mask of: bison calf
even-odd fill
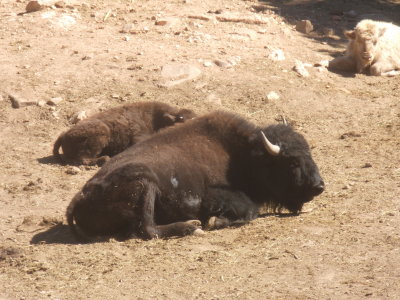
[[[366,19],[359,22],[356,26],[354,30],[346,31],[345,35],[349,40],[346,53],[343,57],[339,57],[333,60],[329,64],[329,68],[350,72],[357,72],[359,73],[368,72],[372,75],[381,76],[392,76],[400,74],[400,41],[400,27],[390,23],[370,20]]]
[[[196,115],[190,110],[186,109],[178,109],[167,104],[159,102],[140,102],[116,107],[100,113],[96,114],[89,118],[81,121],[70,129],[59,136],[54,145],[53,152],[54,156],[65,162],[90,165],[91,164],[102,164],[114,155],[163,128],[192,118]],[[64,154],[61,156],[59,152],[60,146]]]
[[[214,112],[189,121],[182,125],[169,128],[111,158],[84,186],[71,202],[67,210],[67,220],[74,234],[82,240],[92,237],[116,235],[124,237],[134,235],[144,238],[168,237],[173,235],[181,236],[197,232],[199,223],[211,229],[225,227],[232,224],[247,222],[257,217],[259,207],[265,204],[275,210],[286,209],[293,213],[301,211],[303,205],[324,191],[324,183],[313,160],[306,139],[287,125],[272,125],[264,128],[260,128],[233,114],[225,112]]]

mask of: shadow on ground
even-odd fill
[[[310,38],[314,39],[319,42],[325,42],[334,47],[344,50],[346,42],[343,35],[343,31],[351,29],[362,19],[371,19],[381,21],[393,22],[398,25],[400,24],[400,0],[260,0],[260,4],[267,5],[278,14],[285,18],[287,22],[294,25],[297,21],[307,19],[311,21],[314,27],[314,31],[307,35]],[[333,30],[333,34],[325,34],[329,29]]]

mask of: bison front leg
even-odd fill
[[[205,223],[207,223],[206,228],[208,230],[224,228],[224,227],[242,225],[247,223],[257,217],[259,208],[258,205],[251,201],[244,193],[223,188],[213,188],[208,191],[207,197],[204,201],[202,215],[206,217]]]
[[[143,207],[143,218],[142,231],[145,238],[165,238],[173,236],[182,236],[194,234],[202,234],[203,232],[200,227],[201,226],[201,222],[197,220],[192,220],[184,222],[178,222],[172,223],[165,225],[156,225],[154,218],[155,200],[159,193],[158,187],[154,183],[147,181],[142,181],[144,187],[145,187]]]
[[[357,64],[356,60],[352,57],[348,56],[342,56],[336,58],[329,62],[329,64],[328,68],[332,70],[335,70],[347,72],[356,72],[357,70]]]

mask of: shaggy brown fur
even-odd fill
[[[194,111],[186,109],[179,109],[164,103],[158,102],[140,102],[116,107],[94,115],[87,119],[83,120],[59,136],[54,145],[53,152],[54,156],[65,162],[76,164],[96,164],[101,165],[112,156],[121,152],[130,146],[153,134],[163,128],[195,117]],[[60,155],[59,150],[61,146],[64,155]]]
[[[368,72],[372,75],[379,76],[390,76],[399,75],[400,63],[400,27],[394,25],[390,23],[375,21],[366,19],[359,22],[354,30],[346,31],[345,35],[349,40],[346,53],[343,57],[336,58],[329,63],[329,68],[349,72],[357,72],[359,73]]]

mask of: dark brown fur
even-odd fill
[[[54,145],[53,150],[53,155],[63,162],[78,164],[97,164],[101,165],[111,157],[121,152],[130,146],[157,132],[162,128],[173,125],[178,122],[183,122],[196,116],[191,110],[185,109],[179,109],[164,103],[158,102],[140,102],[116,107],[97,114],[87,119],[81,121],[70,129],[59,136]],[[61,146],[64,155],[60,155],[59,150]]]
[[[259,206],[266,204],[279,212],[283,207],[293,213],[298,213],[304,204],[323,191],[324,185],[317,168],[311,156],[309,146],[303,137],[288,126],[276,125],[260,128],[233,114],[225,112],[215,112],[186,122],[182,125],[169,128],[111,158],[85,185],[71,202],[67,210],[67,220],[72,230],[78,238],[101,236],[116,236],[127,237],[135,235],[145,238],[167,237],[174,235],[180,236],[196,232],[197,225],[187,220],[200,220],[202,224],[211,228],[218,228],[249,221],[257,217]],[[269,154],[264,147],[261,136],[262,130],[271,142],[281,147],[281,152],[278,156]]]

